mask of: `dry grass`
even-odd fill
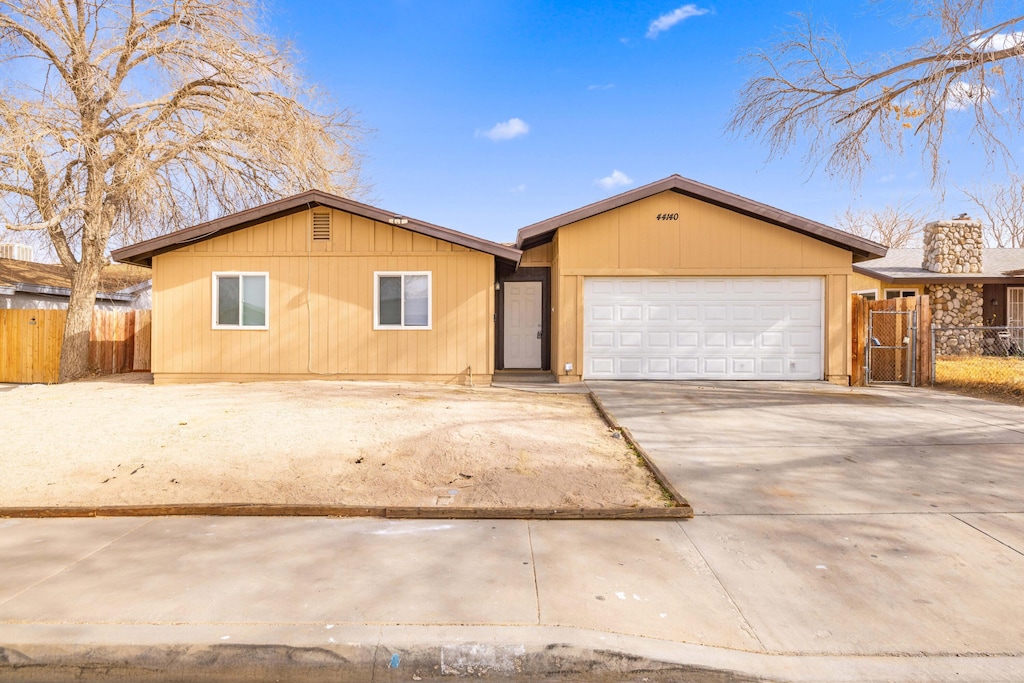
[[[935,378],[936,386],[951,389],[974,396],[1018,404],[1024,404],[1024,359],[1015,357],[971,356],[969,357],[946,357],[936,359]]]

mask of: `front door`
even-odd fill
[[[538,281],[504,282],[504,368],[509,369],[540,369],[542,365],[542,283]]]

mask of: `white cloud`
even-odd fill
[[[988,52],[998,51],[1010,49],[1018,46],[1024,42],[1024,31],[1004,33],[998,33],[988,37],[975,39],[970,44],[973,49]]]
[[[528,124],[524,121],[518,118],[512,118],[507,121],[498,123],[490,129],[486,131],[476,130],[476,137],[486,137],[494,141],[499,141],[508,140],[528,134],[530,129]]]
[[[589,85],[587,89],[591,91],[598,90],[607,90],[611,89],[615,87],[613,83],[608,83],[610,84],[605,84],[601,85],[597,84]]]
[[[946,109],[958,111],[967,109],[980,102],[995,96],[996,91],[982,84],[970,83],[963,81],[955,81],[950,87],[947,93],[945,105]]]
[[[609,176],[596,180],[595,183],[605,190],[610,191],[618,187],[627,186],[633,184],[633,180],[623,173],[616,169]]]
[[[677,24],[689,18],[706,14],[710,11],[705,8],[700,8],[694,4],[687,4],[660,16],[650,24],[646,35],[647,39],[655,39],[660,33],[668,30]]]

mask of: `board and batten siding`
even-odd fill
[[[493,372],[493,304],[494,256],[333,209],[330,241],[311,241],[312,211],[306,210],[153,257],[153,370],[156,382],[235,381],[329,377],[344,379],[399,379],[487,384]],[[432,273],[432,322],[430,330],[373,330],[374,273],[378,271],[428,271]],[[212,329],[212,278],[214,271],[269,272],[269,330]]]
[[[846,250],[778,226],[674,192],[667,191],[559,228],[552,243],[552,278],[554,317],[552,364],[562,381],[577,381],[582,378],[583,354],[583,283],[585,277],[663,276],[668,277],[821,276],[824,284],[824,379],[848,383],[851,363],[850,336],[849,280],[852,274],[852,254]],[[658,220],[657,215],[678,215],[678,219]],[[573,363],[573,372],[564,372],[565,363]]]

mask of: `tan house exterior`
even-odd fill
[[[152,367],[156,383],[282,379],[388,379],[489,384],[494,366],[494,277],[496,260],[517,264],[520,251],[324,193],[310,192],[116,251],[114,259],[153,267],[153,320]],[[374,316],[377,277],[425,274],[429,281],[428,323],[401,328],[381,324]],[[218,325],[215,303],[218,281],[239,276],[266,288],[264,325]]]
[[[561,382],[574,382],[589,378],[586,350],[587,279],[629,285],[629,280],[685,285],[713,281],[719,285],[739,284],[739,288],[769,289],[774,282],[804,283],[817,281],[820,294],[820,367],[802,374],[801,378],[822,379],[847,384],[851,373],[849,292],[854,262],[885,255],[884,246],[676,175],[665,179],[519,230],[517,246],[524,251],[522,264],[550,265],[553,308],[551,331],[551,365]],[[717,371],[705,373],[700,369],[668,370],[666,378],[735,377],[766,378],[766,373]],[[686,326],[669,323],[659,329],[676,334]],[[768,325],[754,325],[749,326],[752,336],[763,335]],[[656,378],[660,373],[641,369],[637,378]],[[755,305],[765,308],[772,295],[765,293]],[[668,362],[682,360],[670,352],[665,355]],[[727,363],[739,363],[740,357],[719,359]],[[718,307],[728,308],[727,300]],[[605,336],[615,333],[613,326]]]
[[[305,193],[113,252],[114,259],[153,268],[153,372],[157,383],[312,378],[405,380],[489,384],[496,373],[551,373],[560,383],[592,379],[809,379],[850,382],[850,295],[854,262],[883,256],[884,246],[678,176],[671,177],[521,229],[515,247],[498,244],[320,192]]]

